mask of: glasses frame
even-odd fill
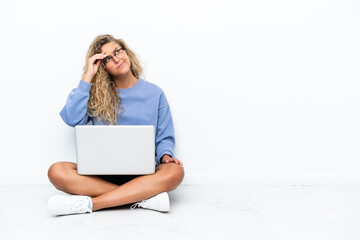
[[[107,64],[111,62],[112,62],[112,65],[111,66],[107,66],[109,67],[113,66],[114,62],[115,63],[113,58],[116,57],[118,58],[118,54],[119,55],[121,51],[125,51],[126,50],[122,47],[118,48],[120,49],[115,48],[114,53],[112,55],[108,56],[102,60],[102,62],[105,68],[106,64]]]

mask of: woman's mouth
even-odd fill
[[[124,63],[124,62],[120,64],[117,68],[118,70]]]

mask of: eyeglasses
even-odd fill
[[[118,58],[123,55],[124,55],[124,51],[125,49],[121,47],[122,48],[116,49],[115,48],[114,54],[111,55],[107,57],[102,60],[103,64],[107,67],[111,67],[114,63],[114,61],[113,57],[117,56],[116,57]]]

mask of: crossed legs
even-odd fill
[[[127,182],[120,186],[106,181],[96,176],[80,175],[77,172],[77,167],[75,163],[67,162],[56,162],[49,168],[48,175],[49,179],[56,188],[67,193],[77,195],[84,195],[92,197],[93,207],[93,211],[105,208],[113,207],[138,202],[156,195],[162,192],[169,192],[173,190],[182,182],[184,175],[184,170],[180,165],[173,163],[162,164],[156,167],[156,171],[154,174],[141,176],[135,178]]]

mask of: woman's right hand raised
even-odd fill
[[[106,53],[100,53],[94,55],[88,59],[87,70],[87,71],[84,76],[84,79],[82,79],[86,82],[91,83],[92,78],[94,77],[102,61],[107,55]]]

